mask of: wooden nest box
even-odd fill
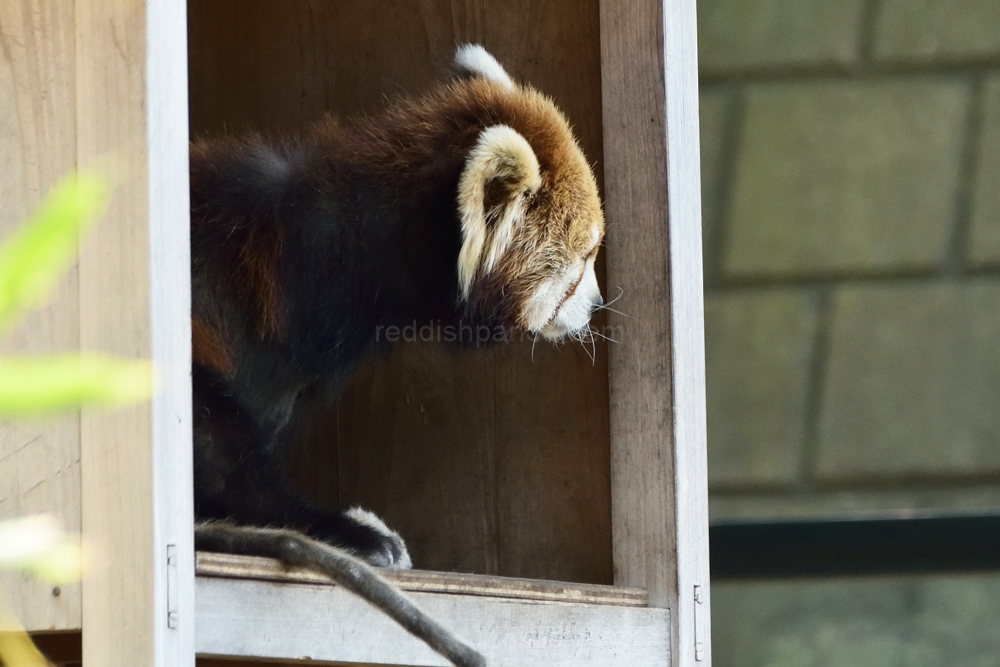
[[[248,0],[61,1],[27,0],[0,8],[0,29],[10,47],[0,53],[0,148],[9,166],[0,171],[0,231],[7,234],[61,175],[112,154],[121,178],[105,220],[82,247],[79,264],[52,303],[6,341],[7,351],[94,349],[156,360],[164,374],[161,394],[150,404],[112,412],[90,411],[51,423],[4,424],[0,441],[0,518],[52,511],[101,555],[81,584],[60,589],[4,574],[1,589],[27,627],[49,646],[82,631],[83,664],[181,666],[223,658],[356,664],[443,665],[442,659],[354,596],[307,573],[287,573],[271,561],[194,553],[192,543],[191,419],[187,152],[189,136],[302,127],[328,111],[345,116],[377,108],[395,94],[421,91],[445,73],[457,43],[482,42],[515,77],[548,93],[567,114],[600,181],[608,223],[602,270],[605,299],[622,296],[595,326],[618,342],[556,347],[528,342],[459,351],[432,342],[399,344],[389,359],[364,369],[333,411],[318,412],[290,460],[302,489],[320,505],[365,505],[406,537],[418,569],[395,577],[423,606],[502,666],[710,665],[695,0],[506,0],[501,2]]]

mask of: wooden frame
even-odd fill
[[[87,164],[110,153],[123,180],[106,223],[80,254],[78,291],[65,296],[70,308],[78,308],[80,346],[157,359],[165,372],[160,397],[149,406],[107,414],[84,412],[80,424],[80,497],[77,507],[86,536],[104,549],[105,566],[91,571],[83,585],[81,614],[49,623],[55,612],[42,610],[32,628],[75,629],[84,624],[84,664],[193,665],[194,655],[427,665],[445,663],[341,589],[255,560],[225,564],[203,557],[196,578],[191,536],[190,386],[189,367],[187,209],[187,89],[185,1],[148,0],[143,6],[121,0],[77,0],[59,35],[28,27],[56,45],[75,39],[75,51],[62,65],[71,67],[73,153],[67,164]],[[709,602],[695,0],[599,0],[609,284],[627,285],[631,319],[611,318],[629,337],[609,350],[612,543],[615,588],[462,575],[417,574],[400,580],[426,608],[479,645],[499,665],[710,665]],[[72,497],[53,509],[73,515]],[[44,49],[24,58],[53,58]],[[12,10],[3,9],[0,21],[11,21]]]
[[[0,27],[5,38],[0,55],[0,88],[6,92],[0,99],[0,153],[5,161],[0,174],[0,233],[6,236],[14,225],[25,219],[49,187],[77,165],[74,22],[72,3],[60,3],[44,8],[41,2],[0,4]],[[79,415],[73,415],[48,424],[5,424],[0,431],[0,515],[4,518],[47,511],[59,517],[68,530],[80,530]],[[76,270],[72,270],[56,291],[49,307],[33,314],[4,340],[4,352],[32,353],[71,349],[79,347],[79,290]],[[0,573],[0,590],[22,622],[29,628],[71,629],[80,627],[80,586],[62,586],[59,596],[52,595],[52,587],[20,577]],[[32,43],[46,44],[46,48],[30,49]]]
[[[50,511],[62,516],[69,527],[82,526],[91,561],[79,595],[74,586],[60,591],[21,588],[13,603],[32,629],[71,630],[86,626],[82,651],[86,665],[194,665],[194,581],[192,499],[188,204],[186,13],[184,0],[149,0],[143,4],[124,0],[32,1],[4,4],[0,14],[2,34],[19,36],[14,51],[4,46],[0,68],[13,74],[16,101],[13,115],[22,125],[31,118],[34,135],[20,137],[21,148],[1,146],[16,162],[13,176],[0,174],[13,188],[28,186],[26,199],[38,199],[53,182],[77,166],[105,170],[116,187],[107,216],[96,232],[82,242],[78,268],[46,315],[59,323],[44,345],[28,342],[20,347],[101,350],[122,356],[154,359],[159,377],[159,394],[150,404],[112,412],[82,411],[76,432],[4,433],[7,442],[24,449],[16,439],[41,444],[44,456],[71,461],[69,467],[41,466],[36,458],[5,459],[0,477],[17,480],[3,512]],[[47,487],[60,491],[33,503],[32,494]]]
[[[710,661],[707,476],[704,354],[696,20],[694,0],[603,0],[601,4],[605,145],[606,212],[610,222],[607,242],[609,281],[635,289],[631,309],[644,317],[631,323],[630,344],[611,348],[612,492],[616,584],[648,588],[651,605],[672,608],[672,653],[678,666]]]
[[[149,405],[109,413],[84,410],[81,417],[81,516],[85,538],[101,550],[101,563],[89,569],[83,583],[82,609],[84,665],[194,665],[193,487],[191,446],[190,315],[186,21],[186,4],[181,0],[148,0],[143,5],[119,0],[81,0],[76,3],[78,160],[83,164],[110,158],[121,180],[105,222],[85,244],[79,260],[81,347],[155,360],[160,393]]]

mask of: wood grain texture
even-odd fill
[[[364,370],[342,399],[339,411],[318,416],[295,463],[304,489],[326,506],[363,505],[379,513],[408,540],[416,565],[425,568],[598,583],[612,582],[606,346],[596,346],[596,363],[577,345],[554,349],[544,343],[523,342],[484,350],[452,350],[438,343],[402,343],[388,361]],[[191,119],[194,136],[249,129],[286,130],[300,127],[325,113],[350,114],[382,108],[386,97],[423,90],[447,71],[457,42],[481,42],[519,79],[528,81],[552,96],[567,113],[590,160],[601,161],[600,57],[597,0],[504,1],[412,0],[327,2],[246,0],[200,0],[190,6]]]
[[[666,143],[660,0],[633,2],[602,0],[602,55],[605,131],[605,176],[609,278],[626,289],[620,302],[624,311],[639,314],[627,319],[612,313],[609,320],[622,328],[621,344],[610,351],[612,472],[615,583],[647,586],[652,605],[675,607],[675,543],[673,507],[673,408],[671,377],[671,341]]]
[[[77,1],[77,24],[79,156],[88,161],[113,151],[122,164],[125,182],[115,189],[106,219],[83,245],[79,262],[81,298],[81,346],[133,358],[151,358],[149,303],[148,164],[145,106],[146,17],[143,6],[105,1]],[[84,409],[81,422],[82,524],[86,539],[101,546],[100,569],[90,568],[83,581],[83,625],[87,628],[82,650],[86,664],[153,665],[155,609],[152,515],[152,454],[150,405],[146,404],[109,413]]]
[[[611,434],[615,583],[649,588],[650,604],[672,608],[675,665],[710,664],[708,613],[708,556],[703,333],[695,0],[601,0],[601,14],[605,153],[606,208],[609,221],[608,279],[625,287],[622,309],[641,315],[626,320],[612,314],[611,321],[621,326],[623,343],[611,350]],[[702,602],[696,607],[694,597],[697,584]]]
[[[111,412],[83,410],[81,421],[82,516],[85,540],[101,551],[83,581],[83,661],[91,665],[194,665],[194,594],[191,423],[188,204],[186,96],[185,3],[181,0],[78,0],[76,10],[78,157],[83,164],[102,158],[113,162],[118,182],[106,220],[84,244],[79,261],[81,347],[136,358],[153,358],[159,374],[159,395],[150,403]],[[167,615],[167,544],[177,546],[177,628],[168,628]]]
[[[643,589],[587,584],[567,583],[544,580],[512,578],[456,573],[448,573],[414,570],[381,570],[382,575],[405,591],[481,596],[555,602],[568,602],[647,607],[647,593]],[[321,574],[305,568],[288,568],[274,559],[205,552],[197,552],[196,557],[196,575],[201,576],[260,580],[291,583],[305,583],[334,585],[333,581]]]
[[[387,665],[447,665],[443,659],[362,600],[338,587],[197,577],[197,650],[203,656],[250,656],[272,659],[308,658],[312,663],[336,662]],[[618,667],[622,665],[669,666],[669,611],[662,609],[529,601],[445,594],[411,593],[412,598],[426,611],[484,653],[493,667],[534,667]]]
[[[73,1],[0,2],[0,117],[0,238],[6,237],[19,223],[23,222],[52,185],[76,166],[75,61]],[[75,532],[80,530],[79,417],[75,414],[49,420],[0,422],[0,519],[45,512],[59,517],[65,529]],[[0,353],[14,355],[76,350],[79,346],[78,284],[75,266],[58,287],[48,306],[31,314],[17,329],[4,335]],[[0,591],[28,630],[80,628],[80,590],[78,585],[61,586],[59,596],[52,595],[52,586],[24,576],[1,573]]]

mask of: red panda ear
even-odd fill
[[[469,154],[458,186],[458,207],[461,220],[462,244],[458,261],[458,277],[462,297],[467,299],[477,272],[488,274],[496,265],[511,241],[516,225],[523,213],[526,196],[535,193],[541,186],[540,170],[536,155],[524,137],[508,126],[498,125],[482,130],[476,145]]]
[[[514,88],[514,83],[510,77],[498,61],[481,46],[474,44],[466,44],[458,48],[455,55],[454,68],[457,75],[464,78],[482,77],[510,88]]]

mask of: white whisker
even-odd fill
[[[620,341],[614,339],[606,335],[595,330],[592,330],[591,333],[593,337],[600,338],[607,341],[611,343],[620,344]]]
[[[610,301],[601,305],[597,310],[606,310],[617,314],[624,317],[631,317],[631,316],[621,311],[611,308],[610,306],[618,301],[623,297],[624,291],[623,289],[619,287],[619,295]]]
[[[591,360],[593,365],[595,362],[595,355],[588,349],[584,340],[582,331],[580,332],[576,332],[571,336],[578,342],[579,342],[587,355]]]
[[[624,292],[623,288],[619,287],[618,286],[619,293],[616,297],[609,302],[603,305],[608,306],[609,306],[613,304],[622,298],[624,294]]]
[[[616,309],[611,308],[607,306],[601,306],[596,310],[606,310],[617,314],[623,317],[631,317],[631,316],[623,312]]]

